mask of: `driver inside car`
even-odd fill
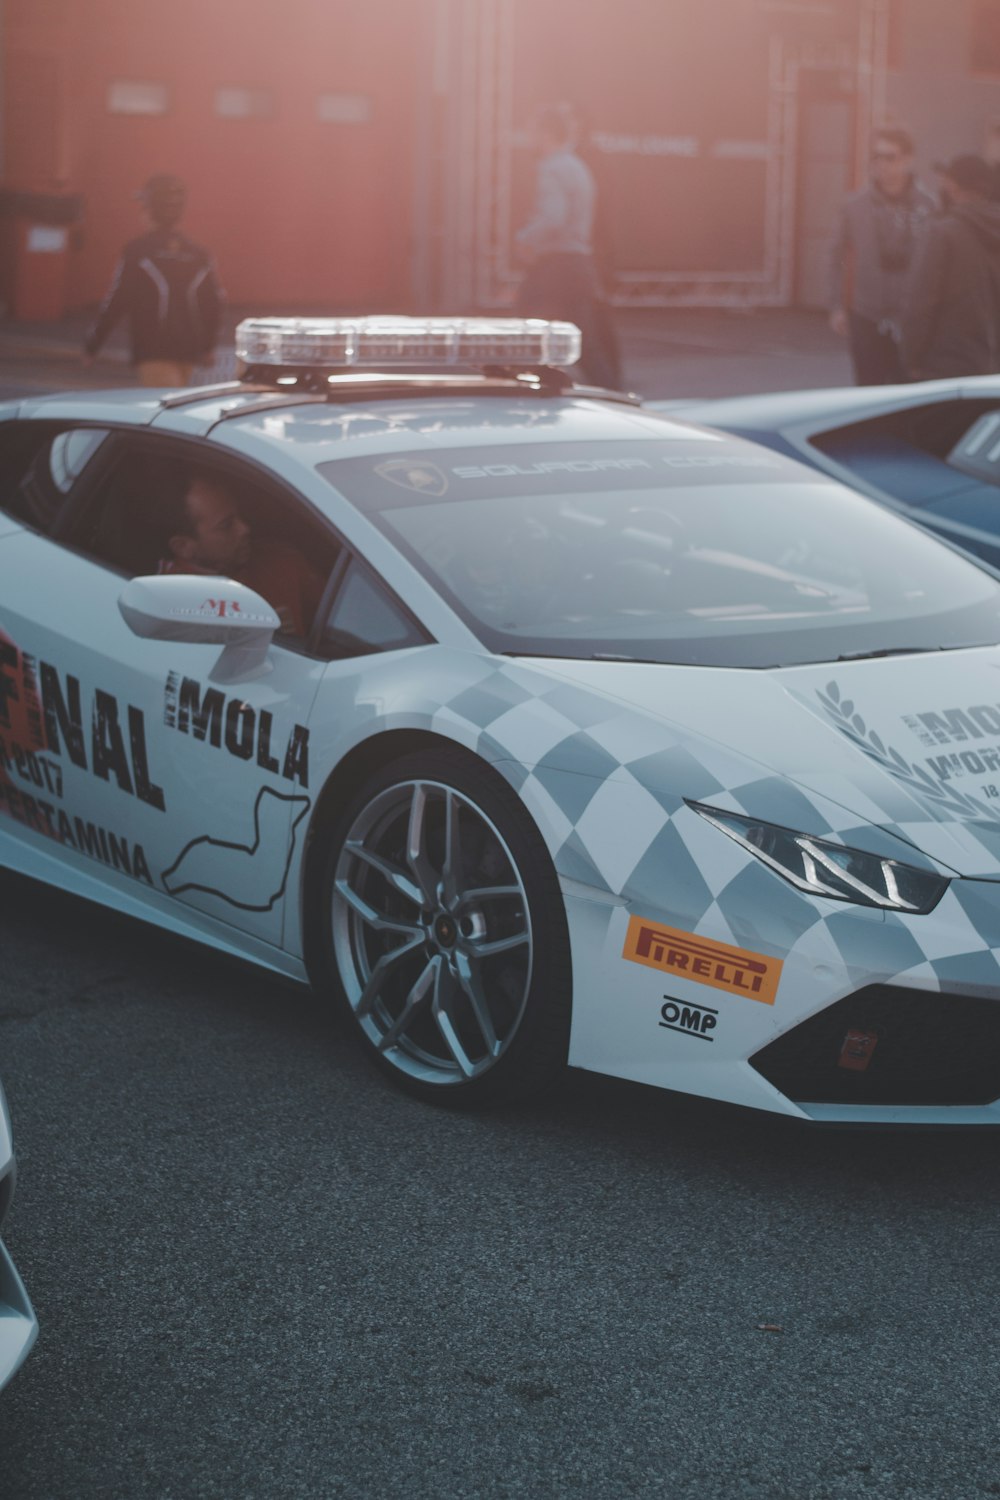
[[[158,520],[163,549],[156,571],[161,574],[198,574],[227,576],[257,591],[276,612],[282,623],[282,630],[299,638],[307,635],[322,597],[324,580],[296,548],[255,539],[251,525],[244,518],[230,489],[218,480],[202,475],[189,477],[159,507]]]

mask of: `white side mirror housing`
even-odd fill
[[[280,628],[281,619],[259,594],[245,585],[224,577],[196,574],[139,576],[128,582],[117,600],[125,624],[138,636],[149,639],[211,645],[225,648],[211,676],[224,680],[257,675],[265,668],[265,660],[274,632]]]

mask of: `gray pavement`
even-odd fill
[[[0,999],[0,1055],[19,1142],[22,1175],[7,1238],[33,1293],[43,1329],[35,1352],[0,1401],[0,1491],[6,1500],[82,1500],[86,1497],[509,1497],[670,1496],[672,1500],[927,1500],[997,1494],[997,1169],[999,1143],[991,1135],[833,1135],[579,1074],[540,1106],[474,1119],[425,1107],[388,1090],[326,1015],[323,1001],[33,883],[0,876],[4,949]]]
[[[845,342],[830,331],[824,314],[791,310],[706,311],[678,310],[645,312],[630,310],[619,314],[618,323],[629,381],[648,399],[714,397],[851,384],[852,377]]]

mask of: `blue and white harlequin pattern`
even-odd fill
[[[744,1054],[855,988],[881,982],[959,993],[1000,995],[1000,886],[981,880],[954,880],[931,916],[911,917],[809,896],[791,886],[688,808],[684,799],[702,801],[928,868],[938,868],[919,848],[919,822],[934,815],[918,809],[906,787],[881,775],[846,808],[819,791],[762,770],[740,753],[693,734],[686,735],[635,709],[518,664],[504,664],[457,694],[435,714],[435,728],[452,735],[460,724],[464,741],[494,764],[515,788],[546,838],[562,880],[607,893],[628,910],[712,939],[780,958],[808,984],[783,980],[775,1013],[741,1003],[759,1025]],[[608,907],[590,907],[587,920],[616,932]],[[620,954],[620,943],[605,942],[603,957],[612,963]]]

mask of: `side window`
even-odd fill
[[[292,496],[269,483],[167,439],[148,441],[131,435],[61,529],[60,540],[125,576],[193,573],[232,578],[252,588],[268,602],[280,617],[279,642],[302,649],[308,640],[329,579],[340,554],[340,543]]]
[[[155,572],[159,542],[156,518],[168,486],[168,470],[148,457],[135,452],[127,441],[124,446],[120,444],[100,480],[69,514],[60,530],[59,539],[83,552],[89,557],[127,575]]]
[[[108,437],[108,430],[96,428],[54,429],[50,423],[16,422],[0,425],[0,508],[17,520],[45,533],[50,532],[72,487],[100,450]]]
[[[429,638],[385,588],[364,568],[352,561],[339,588],[319,642],[319,655],[330,660],[407,648],[428,643]]]

